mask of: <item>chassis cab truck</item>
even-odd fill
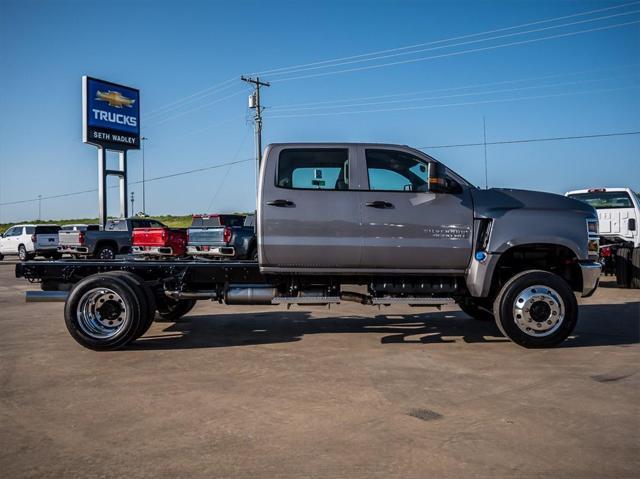
[[[578,316],[577,296],[589,296],[596,290],[599,276],[597,214],[587,203],[555,194],[505,189],[480,190],[427,154],[399,144],[269,144],[261,161],[257,216],[258,261],[241,261],[218,263],[193,260],[172,260],[140,263],[130,260],[28,262],[17,266],[16,276],[41,281],[43,292],[31,292],[30,298],[38,301],[52,296],[66,301],[65,318],[68,331],[81,345],[98,350],[121,348],[147,331],[158,309],[165,317],[185,314],[197,299],[212,299],[224,304],[327,304],[351,301],[372,305],[438,306],[455,302],[469,315],[479,320],[494,320],[504,335],[523,347],[549,347],[564,341],[574,329]]]

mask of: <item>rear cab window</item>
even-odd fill
[[[36,226],[35,229],[35,234],[56,234],[60,231],[60,227],[56,226]]]
[[[592,192],[571,194],[569,197],[582,201],[597,209],[635,208],[628,193],[624,191],[613,192],[612,190],[608,192]]]
[[[276,186],[280,188],[311,190],[349,190],[349,150],[345,148],[293,148],[281,151],[279,156],[277,169]]]

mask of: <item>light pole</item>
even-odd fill
[[[132,191],[130,195],[131,207],[131,216],[133,216],[135,215],[134,204],[134,192]]]
[[[38,195],[38,221],[41,221],[41,207],[42,195]]]
[[[145,141],[149,139],[143,136],[141,137],[142,155],[142,192],[143,196],[142,201],[143,202],[142,207],[142,212],[146,217],[146,203],[145,180]]]

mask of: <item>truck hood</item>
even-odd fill
[[[511,210],[520,209],[543,211],[573,211],[586,217],[597,218],[596,209],[584,202],[556,194],[550,193],[526,190],[493,188],[488,190],[476,189],[471,190],[474,203],[475,214],[476,218],[496,218]]]

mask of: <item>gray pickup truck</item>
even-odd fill
[[[187,255],[197,257],[245,259],[252,259],[257,260],[257,243],[255,231],[255,215],[217,214],[215,215],[194,215],[191,225],[188,230],[188,236]]]
[[[104,230],[94,227],[82,228],[60,231],[58,241],[58,254],[70,254],[77,257],[91,257],[99,259],[114,259],[117,254],[125,254],[131,252],[132,240],[132,233],[134,228],[164,227],[160,221],[144,218],[130,218],[126,219],[109,219]]]
[[[174,260],[146,262],[124,260],[86,263],[76,261],[26,262],[16,266],[16,276],[41,280],[42,290],[27,293],[32,300],[65,299],[65,322],[72,337],[85,347],[100,350],[124,348],[149,328],[156,308],[176,318],[187,313],[196,300],[209,299],[226,304],[330,304],[350,301],[377,306],[401,304],[431,308],[455,302],[474,319],[494,320],[504,335],[523,347],[551,347],[569,337],[579,319],[576,293],[586,298],[597,289],[601,267],[598,261],[598,219],[594,208],[581,201],[550,193],[507,189],[479,189],[428,155],[406,146],[382,144],[304,143],[268,145],[261,162],[257,217],[258,262],[211,262]]]

